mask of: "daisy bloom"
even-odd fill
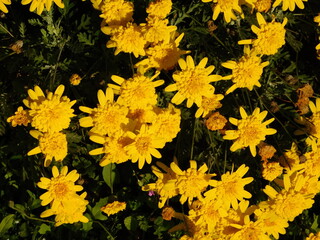
[[[152,172],[156,175],[158,179],[155,183],[150,183],[142,187],[143,192],[144,191],[153,191],[157,192],[160,196],[158,207],[161,208],[164,206],[167,200],[177,195],[178,195],[178,190],[176,186],[176,175],[174,171],[170,168],[164,164],[160,162],[156,162],[157,168],[156,166],[152,166]]]
[[[261,87],[261,85],[259,81],[263,72],[263,68],[269,64],[268,60],[267,62],[262,62],[261,57],[259,57],[253,52],[252,52],[248,46],[244,46],[244,55],[237,62],[229,60],[227,62],[220,64],[224,67],[232,70],[232,75],[224,76],[222,79],[227,80],[231,80],[234,84],[226,91],[226,95],[232,92],[238,88],[246,88],[252,91],[254,86]]]
[[[220,102],[224,97],[222,94],[215,94],[213,93],[210,97],[204,96],[202,96],[202,99],[201,104],[195,114],[195,117],[198,118],[202,116],[202,117],[206,117],[209,113],[223,106],[222,105]]]
[[[216,112],[212,114],[205,120],[205,124],[208,129],[212,131],[219,130],[223,129],[227,122],[228,122],[226,118],[218,112]]]
[[[8,10],[6,6],[4,5],[10,5],[11,4],[11,0],[0,0],[0,10],[5,13],[8,13]]]
[[[53,2],[60,8],[64,8],[64,2],[63,4],[62,0],[49,0],[45,1],[41,0],[23,0],[21,1],[22,5],[26,5],[30,3],[31,3],[30,7],[30,11],[32,12],[36,10],[37,10],[37,14],[39,15],[43,12],[44,8],[48,11],[50,11]]]
[[[166,19],[160,20],[162,19],[154,18],[147,18],[147,24],[141,24],[142,27],[143,25],[145,29],[144,32],[144,36],[147,41],[148,42],[154,45],[155,45],[161,42],[170,40],[171,34],[177,30],[177,26],[168,26],[169,21]]]
[[[271,182],[283,173],[283,168],[284,167],[280,166],[279,162],[268,162],[266,161],[262,163],[262,174],[263,178]]]
[[[115,201],[111,203],[109,203],[106,205],[102,207],[101,206],[101,211],[108,215],[108,216],[113,215],[117,213],[126,209],[126,202],[123,202]]]
[[[252,114],[248,116],[243,107],[240,107],[240,115],[243,118],[239,120],[234,118],[229,118],[230,123],[238,127],[238,130],[227,130],[223,139],[230,140],[234,140],[230,150],[234,152],[235,151],[249,146],[252,156],[256,157],[256,147],[260,142],[265,140],[266,135],[272,135],[278,132],[274,129],[265,127],[269,124],[274,121],[274,117],[270,119],[265,122],[262,122],[266,116],[268,112],[264,111],[260,113],[260,108],[255,108]]]
[[[178,61],[181,71],[177,71],[173,74],[173,78],[175,83],[170,85],[165,88],[165,91],[169,92],[178,91],[170,101],[178,105],[182,103],[187,98],[187,107],[190,108],[195,102],[198,106],[202,106],[202,96],[211,97],[214,91],[214,87],[210,83],[220,80],[222,76],[216,75],[210,75],[213,71],[216,68],[212,65],[205,67],[209,58],[203,58],[197,66],[195,66],[192,56],[187,56],[186,61],[182,58]]]
[[[257,1],[253,3],[253,5],[254,9],[255,9],[259,12],[266,12],[271,8],[271,4],[273,2],[270,0],[257,0]]]
[[[145,47],[147,43],[146,39],[145,39],[142,31],[142,27],[134,23],[129,22],[124,26],[112,25],[111,27],[105,26],[100,29],[104,34],[111,35],[110,39],[106,45],[107,48],[111,48],[116,47],[114,55],[118,55],[120,52],[131,53],[137,58],[140,56],[144,56],[146,55],[145,51]]]
[[[53,158],[57,161],[61,161],[66,157],[67,153],[67,141],[66,136],[65,134],[60,132],[46,133],[42,133],[36,130],[30,130],[30,135],[39,140],[39,146],[31,150],[26,154],[29,156],[34,155],[39,153],[43,153],[45,156],[44,166],[47,167],[49,166],[53,159]]]
[[[89,132],[94,133],[101,135],[105,135],[107,134],[111,136],[117,134],[129,120],[126,116],[128,113],[128,108],[114,101],[114,94],[112,88],[107,88],[105,93],[100,89],[97,94],[99,103],[97,107],[92,109],[84,106],[80,106],[79,109],[84,112],[89,114],[89,116],[79,119],[81,127],[93,127]]]
[[[148,17],[158,18],[159,19],[163,19],[170,13],[172,6],[172,1],[170,0],[155,0],[150,2],[146,10],[147,14],[148,12]]]
[[[252,194],[245,190],[244,191],[244,186],[250,183],[254,180],[252,177],[248,177],[244,178],[243,177],[248,171],[250,167],[246,167],[243,163],[235,172],[231,173],[229,171],[222,175],[220,181],[216,180],[212,180],[210,184],[214,188],[208,191],[204,194],[206,198],[210,199],[214,199],[218,197],[217,202],[222,207],[227,210],[231,206],[236,209],[238,206],[238,200],[241,201],[245,198],[251,198]],[[219,197],[223,195],[223,198]]]
[[[19,106],[17,110],[14,115],[8,118],[7,121],[9,124],[10,122],[12,126],[15,127],[18,125],[21,125],[28,126],[28,125],[31,121],[28,110],[24,110],[23,107]]]
[[[65,89],[64,85],[59,85],[54,93],[48,92],[46,97],[40,87],[36,86],[35,85],[34,90],[30,89],[28,91],[29,98],[23,100],[23,102],[29,109],[30,107],[29,114],[31,118],[31,126],[42,132],[59,132],[64,129],[68,128],[72,117],[74,116],[72,107],[76,101],[72,101],[67,97],[62,95]]]
[[[290,11],[294,11],[295,7],[296,6],[301,9],[304,9],[304,5],[303,1],[306,2],[309,0],[276,0],[273,4],[272,8],[273,7],[276,7],[282,3],[282,10],[285,11],[289,9]]]
[[[149,165],[150,164],[152,160],[152,155],[156,158],[161,158],[161,155],[157,148],[163,148],[165,144],[165,141],[161,138],[160,138],[150,129],[148,125],[144,124],[143,124],[137,134],[134,133],[129,131],[127,133],[129,138],[130,138],[134,141],[125,147],[130,158],[133,163],[138,162],[138,166],[141,170],[143,166],[146,161]]]
[[[237,0],[201,0],[204,2],[211,2],[216,3],[213,7],[213,14],[212,19],[215,20],[216,20],[219,14],[222,13],[224,14],[224,19],[228,24],[231,20],[236,20],[237,18],[234,12],[239,12],[237,13],[242,14],[242,10],[239,4],[239,1]]]
[[[319,232],[315,234],[314,233],[310,233],[308,237],[307,236],[306,240],[320,240],[320,232]]]
[[[99,9],[102,13],[99,16],[104,19],[104,23],[110,25],[120,25],[125,26],[128,22],[132,21],[132,19],[134,8],[133,3],[128,1],[122,0],[102,0],[101,4],[99,5]]]
[[[151,105],[156,105],[157,101],[156,87],[161,86],[164,82],[164,80],[153,81],[161,72],[157,72],[154,76],[150,77],[145,76],[141,73],[134,74],[132,78],[127,79],[127,80],[121,77],[114,75],[111,76],[111,79],[119,85],[112,84],[108,84],[108,86],[115,90],[120,96],[117,101],[120,104],[124,105],[128,107],[132,110],[133,109],[143,109]]]
[[[45,177],[41,177],[40,182],[36,183],[39,188],[47,190],[48,191],[40,196],[42,206],[48,205],[49,203],[58,202],[55,206],[60,207],[59,203],[62,202],[71,197],[79,191],[83,191],[83,187],[79,185],[75,185],[75,182],[79,179],[79,175],[76,170],[72,170],[72,171],[68,173],[68,167],[66,166],[63,167],[60,172],[56,166],[52,166],[52,173],[53,177],[50,179]],[[51,209],[56,209],[53,205]]]
[[[77,86],[78,85],[79,85],[82,79],[78,74],[72,74],[69,80],[71,85]]]
[[[265,161],[272,158],[276,152],[276,149],[271,145],[267,144],[263,142],[262,142],[258,145],[259,151],[258,153],[261,158],[262,161]]]
[[[180,201],[181,204],[185,203],[187,200],[190,205],[194,198],[203,199],[202,194],[211,183],[212,182],[211,178],[217,174],[206,174],[208,168],[206,164],[203,164],[197,171],[197,162],[193,160],[190,160],[190,167],[186,170],[182,171],[175,162],[170,163],[170,167],[176,175],[177,180],[175,184],[178,191],[181,196]]]
[[[272,22],[266,22],[263,16],[259,12],[256,14],[258,23],[260,28],[254,25],[251,26],[251,30],[257,35],[257,39],[252,39],[242,40],[237,43],[240,44],[252,44],[254,50],[256,54],[267,55],[272,55],[278,52],[278,49],[282,47],[285,43],[285,35],[286,31],[284,27],[288,21],[285,17],[282,23],[276,22],[273,18]]]
[[[270,238],[268,234],[267,235],[264,229],[263,229],[259,223],[260,222],[255,222],[248,220],[246,220],[245,224],[241,226],[242,225],[236,224],[232,224],[230,225],[239,229],[236,233],[231,236],[230,240],[239,240],[237,239],[246,240],[270,240]]]
[[[129,137],[127,137],[125,133],[121,133],[123,134],[118,134],[115,136],[110,137],[106,137],[98,135],[92,135],[90,136],[90,140],[99,144],[103,144],[103,147],[98,148],[90,151],[89,153],[90,155],[94,155],[105,154],[99,163],[101,167],[105,166],[111,163],[114,163],[119,164],[128,161],[130,157],[129,156],[126,149],[126,146],[133,142],[132,141]]]
[[[182,55],[186,54],[191,52],[179,49],[179,44],[185,34],[181,33],[176,39],[175,34],[171,33],[170,39],[165,39],[165,41],[159,43],[154,46],[150,46],[146,51],[147,58],[135,64],[135,67],[138,68],[138,71],[144,73],[149,69],[154,68],[158,70],[170,70],[174,68],[178,61],[181,56]]]

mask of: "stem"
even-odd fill
[[[61,56],[63,49],[67,41],[68,40],[64,41],[60,48],[60,49],[57,59],[54,69],[53,76],[51,79],[49,87],[51,88],[49,89],[53,91],[53,86],[56,78],[56,74],[57,72],[58,66]]]
[[[98,224],[111,238],[112,240],[116,240],[115,239],[107,229],[98,221],[93,221],[93,222]]]
[[[192,137],[191,149],[190,156],[190,160],[193,160],[193,158],[194,144],[195,132],[196,118],[194,118],[193,128]]]
[[[18,209],[13,206],[10,206],[10,207],[18,212],[23,216],[31,220],[39,221],[44,222],[51,223],[55,223],[55,222],[48,220],[43,219],[29,216],[25,213]]]
[[[8,33],[12,38],[14,38],[13,34],[8,30],[0,23],[0,26],[3,30],[4,28],[4,31]]]

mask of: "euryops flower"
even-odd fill
[[[20,106],[15,113],[15,114],[7,119],[7,122],[11,123],[13,127],[16,127],[18,125],[22,125],[27,126],[31,121],[31,116],[30,118],[28,110],[24,110],[23,107]]]
[[[26,5],[30,3],[31,3],[30,7],[30,11],[32,12],[36,10],[37,14],[40,16],[44,9],[45,9],[48,11],[50,11],[53,1],[59,8],[64,8],[64,2],[63,4],[62,0],[49,0],[45,1],[39,0],[22,0],[21,4]]]
[[[290,11],[294,11],[296,6],[301,9],[304,9],[304,3],[302,2],[306,2],[309,0],[277,0],[273,3],[273,7],[277,7],[278,6],[282,3],[282,10],[285,11],[289,9]]]
[[[124,202],[115,201],[106,205],[101,208],[101,211],[108,215],[108,216],[113,215],[121,211],[125,210],[126,206],[126,203]]]
[[[213,8],[213,14],[212,19],[215,20],[216,20],[219,14],[222,13],[224,14],[224,19],[228,24],[231,20],[236,20],[237,18],[235,14],[235,12],[242,14],[242,10],[239,4],[239,1],[237,0],[201,0],[204,2],[211,2],[216,3]]]

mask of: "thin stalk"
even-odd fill
[[[98,221],[93,221],[93,222],[98,224],[111,238],[112,240],[116,240],[115,239],[109,231]]]

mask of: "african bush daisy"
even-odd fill
[[[235,12],[238,12],[240,15],[242,12],[242,10],[239,4],[239,1],[237,0],[201,0],[204,2],[211,2],[216,3],[213,7],[213,14],[212,19],[215,20],[216,20],[219,14],[222,13],[224,14],[224,20],[228,23],[232,20],[230,19],[236,20],[237,18],[235,14]]]
[[[120,25],[125,26],[128,22],[132,21],[132,19],[134,8],[133,3],[128,1],[122,0],[103,0],[100,4],[98,9],[102,12],[99,16],[104,19],[104,23],[110,25]]]
[[[254,50],[256,54],[267,55],[272,55],[277,53],[278,49],[282,47],[285,43],[285,35],[286,31],[284,27],[288,21],[285,17],[282,23],[276,22],[274,18],[271,22],[267,22],[261,14],[261,13],[257,12],[256,17],[260,28],[254,25],[251,26],[252,31],[257,35],[257,39],[252,39],[242,40],[237,43],[240,44],[252,44]]]
[[[154,18],[147,18],[147,24],[143,24],[144,28],[144,36],[148,43],[150,43],[154,45],[158,44],[158,43],[166,41],[167,42],[170,40],[171,34],[177,30],[177,26],[168,26],[169,21],[166,19],[160,20],[162,19]]]
[[[61,161],[66,157],[67,153],[67,141],[66,136],[64,133],[60,132],[46,133],[42,133],[36,130],[30,130],[30,135],[39,140],[39,146],[31,150],[26,154],[29,156],[34,155],[39,153],[43,153],[45,155],[44,166],[47,167],[49,166],[53,159],[55,159],[55,161]]]
[[[164,19],[170,12],[172,7],[172,1],[170,0],[155,0],[150,2],[146,10],[147,14],[148,12],[148,17],[156,18],[160,19]]]
[[[223,138],[227,140],[234,140],[234,141],[230,149],[231,151],[235,151],[249,146],[252,156],[256,156],[256,147],[261,141],[265,140],[266,135],[272,135],[276,133],[275,129],[265,127],[269,124],[274,121],[274,117],[270,119],[265,122],[262,122],[266,116],[268,112],[264,111],[260,113],[260,109],[256,107],[252,114],[248,116],[243,107],[240,107],[240,114],[242,118],[240,120],[233,118],[229,118],[230,123],[238,127],[238,130],[228,130],[224,133],[226,134]]]
[[[17,110],[14,115],[9,117],[7,120],[8,123],[11,123],[12,126],[15,127],[18,125],[22,125],[26,126],[30,123],[31,119],[31,116],[30,118],[28,110],[24,110],[23,107],[19,106]]]
[[[215,94],[213,93],[210,97],[204,96],[202,96],[202,98],[201,105],[197,106],[199,107],[195,114],[195,117],[198,118],[202,116],[203,117],[205,117],[210,113],[223,106],[222,105],[220,102],[224,97],[222,94]]]
[[[320,232],[319,232],[315,234],[314,233],[310,233],[306,239],[307,240],[319,240],[320,238]]]
[[[181,104],[187,98],[187,107],[189,108],[195,103],[199,106],[201,106],[203,96],[207,97],[211,97],[214,91],[214,87],[210,83],[220,80],[222,76],[216,75],[210,75],[213,71],[216,68],[212,65],[205,67],[209,58],[203,58],[197,66],[195,66],[192,56],[187,56],[186,61],[182,58],[178,61],[181,71],[177,71],[173,74],[173,78],[175,83],[170,85],[165,88],[165,91],[169,92],[178,91],[170,101],[176,104]]]
[[[260,87],[261,85],[259,81],[263,72],[263,68],[269,64],[268,60],[267,62],[262,62],[261,57],[256,56],[255,52],[251,51],[249,47],[244,47],[244,55],[237,62],[233,61],[228,61],[221,64],[224,67],[232,70],[232,74],[224,77],[221,79],[227,80],[231,79],[234,84],[226,91],[226,95],[232,92],[238,88],[247,88],[251,91],[254,86]]]
[[[31,3],[30,7],[30,11],[32,12],[36,10],[37,10],[37,14],[39,15],[43,12],[44,8],[48,11],[50,11],[53,2],[60,8],[64,8],[64,2],[63,4],[62,0],[45,0],[47,1],[39,0],[23,0],[20,2],[24,5],[28,5],[27,4]]]
[[[126,206],[126,203],[124,202],[115,201],[111,203],[109,203],[101,208],[101,211],[108,215],[109,216],[117,213],[121,211],[125,210]]]
[[[273,7],[276,7],[282,3],[282,10],[285,11],[289,9],[290,11],[294,11],[295,7],[296,6],[301,9],[304,9],[304,3],[302,2],[306,2],[309,0],[277,0],[273,3]]]
[[[65,89],[64,85],[59,85],[54,93],[48,92],[46,97],[40,87],[36,86],[35,85],[34,90],[30,89],[28,91],[29,98],[23,100],[23,102],[29,109],[30,107],[29,114],[31,118],[31,126],[42,132],[59,132],[64,129],[68,128],[72,117],[74,116],[72,107],[76,101],[72,101],[67,97],[62,95]]]

